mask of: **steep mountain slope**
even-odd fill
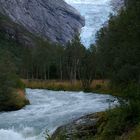
[[[27,30],[38,35],[39,36],[54,42],[58,42],[64,44],[73,38],[80,30],[83,25],[84,27],[84,20],[76,10],[67,4],[62,0],[33,0],[35,1],[27,0],[0,0],[0,12],[6,16],[10,17],[10,19],[14,22],[24,26]]]

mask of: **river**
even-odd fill
[[[43,90],[33,89],[35,90],[26,89],[27,97],[30,101],[31,105],[29,105],[19,111],[5,112],[0,113],[0,140],[45,140],[46,133],[51,133],[58,127],[82,116],[87,114],[106,110],[109,106],[109,100],[115,100],[112,96],[106,95],[92,94],[94,93],[73,92],[55,91]],[[66,0],[69,4],[76,8],[85,18],[86,23],[82,30],[81,35],[81,40],[83,44],[87,47],[92,43],[94,43],[95,39],[95,35],[96,33],[108,19],[109,14],[111,11],[110,0]],[[113,101],[111,105],[115,105],[118,101]]]
[[[60,126],[78,118],[82,116],[90,113],[103,111],[109,108],[111,102],[112,106],[116,104],[117,100],[113,97],[109,95],[104,95],[89,93],[79,92],[75,92],[53,91],[45,90],[33,89],[26,89],[27,97],[30,101],[31,105],[29,105],[19,111],[5,112],[0,113],[0,140],[45,140],[46,132],[52,133],[56,128]]]
[[[83,44],[88,48],[90,45],[91,44],[95,43],[96,35],[97,31],[103,26],[106,21],[108,21],[110,13],[114,12],[113,11],[113,7],[112,9],[111,2],[113,0],[65,0],[66,2],[74,7],[78,10],[81,15],[85,17],[85,27],[82,28],[81,35],[81,40],[82,44]]]

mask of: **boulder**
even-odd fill
[[[72,122],[58,128],[51,137],[52,140],[61,140],[59,139],[64,140],[62,139],[71,140],[86,140],[89,136],[93,136],[96,135],[97,131],[97,124],[100,122],[101,118],[99,114],[97,113],[92,113],[94,114],[86,115]]]

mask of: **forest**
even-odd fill
[[[16,73],[20,78],[32,80],[38,79],[43,80],[57,79],[62,80],[69,80],[72,82],[79,80],[83,81],[83,84],[86,84],[83,80],[86,79],[87,82],[87,86],[90,86],[91,81],[94,79],[110,79],[112,84],[127,85],[131,83],[139,83],[140,79],[140,66],[139,35],[139,11],[139,3],[137,0],[133,1],[130,0],[125,2],[126,4],[126,8],[122,10],[117,16],[110,15],[110,19],[108,25],[102,28],[98,32],[96,36],[96,44],[91,45],[91,47],[87,49],[80,42],[80,37],[76,36],[71,42],[69,42],[64,46],[57,44],[50,43],[42,40],[39,42],[37,47],[25,47],[17,42],[8,37],[4,32],[0,32],[0,47],[2,54],[6,54],[2,57],[8,56],[13,58],[8,60],[15,65]]]
[[[140,122],[140,53],[140,0],[125,0],[125,8],[120,11],[117,15],[111,15],[107,25],[101,28],[96,35],[96,43],[91,45],[88,49],[81,44],[79,35],[74,37],[76,38],[64,45],[51,43],[47,41],[40,41],[37,47],[28,47],[24,46],[18,42],[8,37],[4,32],[0,31],[0,97],[0,101],[4,101],[15,88],[24,88],[24,84],[19,79],[36,80],[51,80],[70,81],[72,85],[76,80],[81,81],[83,90],[90,91],[90,86],[93,80],[98,79],[105,79],[109,80],[109,87],[112,92],[117,92],[120,97],[124,97],[129,103],[124,102],[124,100],[120,99],[120,106],[116,110],[112,110],[107,113],[109,122],[108,120],[104,127],[104,131],[100,133],[100,137],[105,140],[112,140],[121,136],[125,132],[130,132],[131,128],[135,128]]]

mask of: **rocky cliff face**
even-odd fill
[[[23,25],[26,29],[32,33],[54,42],[58,42],[64,44],[73,38],[80,30],[84,24],[84,20],[77,11],[62,0],[0,0],[0,12],[5,15],[9,17],[16,23]]]

